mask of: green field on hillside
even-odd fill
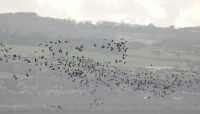
[[[153,48],[143,48],[138,50],[134,49],[129,49],[127,52],[128,56],[124,61],[128,63],[124,65],[124,64],[120,63],[116,64],[117,65],[125,66],[126,67],[130,68],[149,67],[152,63],[154,67],[175,67],[173,66],[178,65],[183,69],[187,69],[185,61],[185,59],[189,59],[198,63],[200,61],[200,57],[194,55],[188,54],[180,50],[169,50]],[[70,54],[73,55],[85,56],[85,57],[94,59],[95,61],[104,62],[109,62],[109,61],[115,65],[115,61],[117,59],[121,59],[121,57],[120,53],[113,53],[109,51],[103,51],[105,52],[99,51],[90,51],[84,50],[81,52],[79,52],[75,50],[70,50]],[[8,54],[13,55],[11,54],[15,54],[20,55],[25,57],[28,56],[35,56],[35,57],[43,55],[47,56],[49,55],[48,48],[43,47],[29,46],[9,45],[6,46],[8,47],[12,47],[12,49]],[[158,52],[160,53],[160,56],[158,57],[152,54]],[[181,54],[179,58],[176,55],[177,51],[178,52]],[[5,54],[5,52],[1,52],[0,54],[1,56]],[[44,51],[42,54],[41,50],[45,50]]]

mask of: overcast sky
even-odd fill
[[[196,26],[200,26],[200,0],[0,0],[0,13],[13,12],[36,12],[38,15],[59,18],[69,18],[69,17],[78,21],[89,20],[94,22],[103,20],[104,21],[124,22],[128,22],[132,24],[139,24],[146,25],[152,23],[157,26],[166,27],[173,25],[177,27]]]

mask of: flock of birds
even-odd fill
[[[38,46],[42,47],[40,51],[34,51],[34,53],[40,53],[42,54],[34,58],[24,57],[20,55],[16,54],[9,54],[10,50],[12,50],[12,47],[8,47],[1,42],[1,52],[4,52],[4,55],[0,55],[0,62],[8,62],[11,60],[23,61],[40,67],[40,71],[44,68],[54,72],[57,76],[66,78],[71,81],[79,85],[74,89],[82,88],[84,87],[89,89],[89,94],[93,95],[101,88],[108,90],[119,90],[123,92],[130,91],[142,91],[151,94],[145,98],[150,99],[152,96],[164,98],[168,95],[174,93],[177,89],[182,87],[189,88],[199,86],[200,82],[200,77],[198,73],[194,71],[190,70],[186,70],[170,69],[169,72],[163,73],[158,73],[148,70],[144,68],[140,68],[136,70],[129,70],[125,68],[118,65],[118,63],[126,64],[127,50],[129,49],[126,45],[127,41],[122,39],[117,42],[113,40],[108,40],[104,39],[106,43],[103,45],[95,43],[92,44],[91,47],[98,50],[103,50],[109,53],[114,52],[119,54],[121,59],[115,59],[113,63],[111,62],[99,62],[87,57],[80,54],[74,54],[74,50],[80,53],[86,49],[84,45],[75,46],[74,49],[69,49],[65,47],[71,42],[65,40],[61,40],[51,41],[47,43],[40,43]],[[100,105],[104,102],[98,102],[99,98],[95,98],[93,103],[92,101],[89,105]],[[31,74],[32,69],[29,69],[27,73],[25,74],[28,78]],[[16,74],[13,74],[13,78],[17,80],[18,78]],[[57,108],[62,109],[60,106]]]

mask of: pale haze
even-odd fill
[[[200,114],[200,0],[0,0],[0,114]]]
[[[74,19],[79,22],[88,20],[94,23],[99,21],[103,21],[124,22],[134,24],[148,25],[149,23],[153,23],[155,26],[166,27],[173,25],[177,27],[200,26],[200,0],[0,0],[0,13],[17,12],[34,12],[41,16],[47,17],[62,18],[66,19],[70,18]]]

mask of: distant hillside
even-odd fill
[[[51,39],[59,38],[60,39],[70,39],[68,38],[75,39],[73,38],[84,39],[114,39],[116,40],[122,38],[126,39],[133,43],[137,47],[141,47],[152,46],[170,48],[177,48],[185,50],[185,49],[194,50],[199,50],[199,46],[198,42],[200,41],[200,27],[196,27],[180,28],[176,29],[173,25],[165,28],[157,27],[152,24],[147,25],[149,26],[137,25],[133,25],[126,23],[119,23],[103,21],[93,25],[91,21],[79,22],[79,23],[74,20],[70,19],[59,19],[39,16],[35,13],[21,13],[10,13],[0,14],[0,38],[1,42],[16,44],[32,44]]]

